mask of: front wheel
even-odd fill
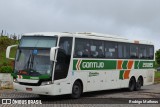
[[[49,96],[45,95],[40,95],[39,93],[39,97],[42,98],[47,98]]]
[[[82,93],[82,86],[80,82],[77,81],[73,84],[71,97],[75,99],[80,98],[80,97]]]

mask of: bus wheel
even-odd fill
[[[135,89],[136,91],[140,90],[143,83],[142,84],[143,81],[141,77],[139,77],[136,83]]]
[[[39,93],[39,97],[42,98],[47,98],[49,96],[45,95],[40,95]]]
[[[75,99],[79,98],[81,96],[82,92],[82,86],[80,82],[78,81],[77,81],[73,84],[71,97]]]
[[[129,82],[129,86],[128,87],[129,91],[133,91],[134,90],[136,86],[136,82],[134,77],[132,77]]]

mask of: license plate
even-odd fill
[[[27,91],[32,91],[32,88],[26,88]]]

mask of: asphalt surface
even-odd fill
[[[6,98],[6,99],[10,98],[18,100],[18,99],[23,100],[40,100],[42,101],[42,105],[38,105],[34,104],[35,105],[20,104],[16,105],[18,104],[7,105],[5,104],[0,106],[4,107],[8,107],[13,106],[11,107],[23,106],[44,107],[52,106],[53,107],[53,105],[57,107],[85,107],[83,106],[92,107],[98,106],[101,107],[105,106],[118,107],[130,106],[137,107],[152,107],[150,106],[160,107],[160,88],[160,84],[152,84],[154,85],[145,86],[144,85],[140,91],[127,92],[129,91],[126,89],[120,89],[101,91],[84,93],[80,99],[72,99],[71,100],[70,95],[55,96],[39,97],[39,95],[31,94],[27,93],[17,92],[13,90],[0,90],[0,98]],[[144,100],[150,101],[154,101],[148,104],[147,103],[143,104],[140,102]],[[152,104],[157,101],[159,104]],[[129,101],[131,101],[130,105],[129,102]]]

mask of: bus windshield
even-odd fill
[[[54,38],[40,37],[24,37],[26,38],[22,38],[21,42],[17,51],[17,53],[15,63],[15,73],[19,74],[20,75],[37,76],[46,75],[50,75],[51,77],[52,66],[52,62],[50,60],[50,48],[56,46],[56,39]],[[31,40],[32,41],[28,43],[29,40]]]
[[[39,76],[45,74],[46,74],[50,75],[51,73],[51,63],[49,54],[50,50],[48,49],[43,50],[39,50],[35,49],[36,50],[28,49],[20,49],[17,56],[17,60],[15,62],[15,70],[17,73],[33,76]]]

